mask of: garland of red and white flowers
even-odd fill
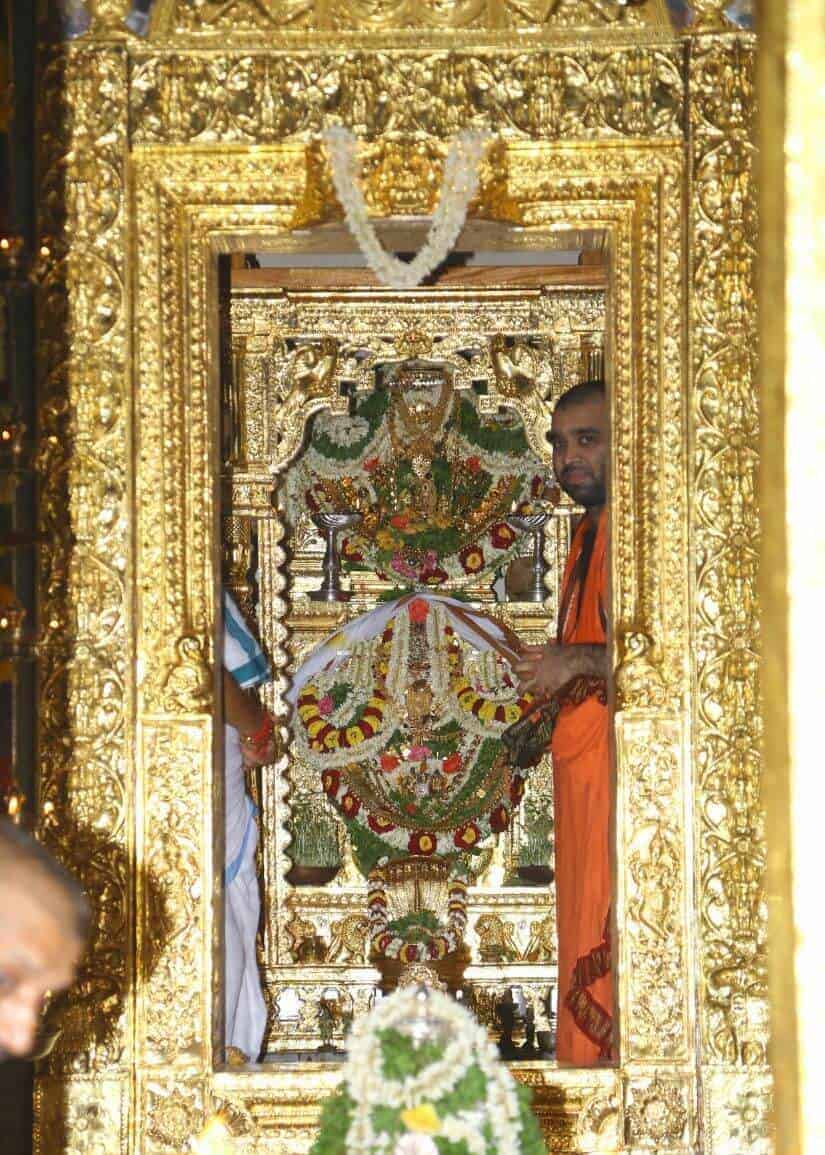
[[[415,806],[408,821],[391,805],[365,805],[361,791],[352,781],[371,775],[375,796],[417,771],[456,783],[470,779],[482,748],[527,712],[532,701],[531,695],[517,695],[512,684],[499,684],[500,660],[480,657],[477,669],[493,693],[473,686],[461,668],[461,648],[442,606],[414,598],[387,624],[381,636],[355,645],[348,663],[327,674],[318,674],[301,692],[297,700],[298,725],[294,728],[296,749],[302,760],[319,774],[325,794],[346,820],[355,822],[380,838],[393,858],[404,854],[453,856],[472,851],[490,835],[504,831],[524,794],[525,777],[504,767],[490,768],[501,787],[489,811],[459,818],[452,828],[433,830],[415,820]],[[439,708],[439,725],[455,721],[462,735],[459,749],[440,758],[426,746],[413,746],[404,753],[387,751],[389,740],[405,724],[404,694],[407,686],[411,620],[426,622],[432,691]],[[351,697],[335,712],[329,689],[342,682],[361,690],[365,705],[357,722],[346,722],[354,715]]]
[[[440,960],[457,951],[462,943],[467,923],[467,879],[464,874],[454,873],[448,888],[448,923],[438,934],[429,932],[425,927],[416,927],[417,933],[428,935],[425,942],[409,942],[401,935],[390,930],[388,917],[387,878],[385,871],[379,866],[370,871],[368,883],[368,912],[373,953],[389,958],[396,958],[406,964],[419,961]]]

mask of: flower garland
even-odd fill
[[[372,951],[386,958],[396,958],[405,963],[442,959],[458,950],[462,943],[467,923],[467,879],[463,873],[455,874],[450,881],[447,898],[448,919],[446,928],[428,926],[428,920],[420,916],[410,915],[404,927],[395,927],[388,919],[387,876],[382,868],[376,867],[369,873],[368,914],[370,922]]]
[[[347,824],[360,865],[367,872],[384,858],[443,856],[449,858],[476,852],[482,841],[505,830],[525,791],[525,776],[513,769],[501,741],[501,732],[528,713],[533,698],[517,692],[503,660],[491,651],[468,662],[473,681],[465,668],[464,651],[442,604],[417,598],[406,600],[376,638],[355,644],[345,662],[314,676],[298,695],[294,739],[301,760],[319,774],[324,792]]]
[[[336,726],[334,714],[334,699],[330,693],[324,693],[319,685],[309,683],[298,699],[298,713],[309,741],[309,750],[326,757],[326,765],[331,766],[351,761],[353,750],[365,746],[364,750],[359,752],[366,754],[376,745],[372,740],[378,738],[379,742],[388,726],[388,722],[395,722],[394,713],[389,706],[386,694],[377,688],[364,705],[344,725]],[[349,695],[352,687],[339,683],[335,686]]]
[[[480,162],[491,137],[490,133],[466,130],[451,142],[445,162],[440,196],[426,241],[412,262],[407,263],[389,254],[383,247],[369,218],[367,206],[357,173],[357,143],[354,135],[341,125],[329,125],[322,134],[329,152],[334,185],[349,228],[368,264],[382,284],[395,289],[413,289],[442,263],[452,249],[465,223],[468,208],[478,188]]]
[[[500,1155],[545,1155],[541,1133],[529,1106],[531,1092],[517,1084],[500,1060],[486,1030],[465,1008],[442,993],[414,988],[401,988],[356,1020],[348,1039],[348,1056],[342,1088],[324,1105],[320,1131],[310,1155]]]

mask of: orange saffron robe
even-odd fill
[[[551,743],[554,780],[556,896],[559,951],[557,1043],[557,1060],[584,1067],[611,1056],[613,995],[611,968],[609,915],[610,897],[609,829],[611,807],[608,735],[609,721],[605,680],[579,679],[561,692],[564,702],[554,727]],[[564,644],[606,644],[606,608],[608,604],[606,559],[607,515],[603,509],[594,536],[591,518],[583,518],[574,536],[563,579],[558,641]],[[589,530],[593,550],[588,563],[585,552]]]

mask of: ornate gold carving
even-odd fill
[[[319,936],[313,923],[303,918],[296,912],[285,926],[291,942],[291,953],[296,962],[305,964],[309,963],[318,964],[326,962],[330,953],[328,944]]]
[[[582,1151],[606,1151],[616,1144],[618,1136],[621,1106],[619,1096],[614,1093],[599,1093],[585,1100],[576,1122],[576,1137]]]
[[[160,922],[156,907],[145,900],[139,927],[141,1049],[148,1063],[200,1063],[204,1043],[202,1005],[205,981],[203,947],[210,909],[203,902],[203,879],[212,877],[211,855],[203,862],[204,847],[200,832],[204,818],[204,768],[210,765],[212,748],[210,720],[177,723],[171,719],[142,723],[140,757],[145,774],[139,804],[146,817],[140,851],[142,860],[149,862],[164,892],[165,918]]]
[[[505,136],[541,139],[590,136],[678,136],[684,102],[679,49],[662,45],[657,48],[593,47],[585,54],[540,50],[530,53],[506,51],[472,54],[447,51],[426,56],[396,52],[320,53],[313,57],[238,53],[207,56],[200,54],[148,55],[138,61],[131,89],[131,113],[135,143],[273,142],[319,134],[327,118],[338,118],[360,137],[376,143],[364,153],[366,200],[378,210],[410,211],[410,203],[420,212],[423,188],[429,202],[439,186],[444,150],[441,140],[465,126],[482,125]],[[387,131],[400,136],[401,147],[393,150],[378,138]],[[398,190],[387,188],[390,176]],[[413,199],[404,209],[404,195]],[[538,89],[535,100],[525,98]]]
[[[760,781],[757,588],[758,516],[754,479],[757,462],[759,417],[755,381],[755,278],[753,240],[756,230],[753,178],[753,47],[750,38],[699,38],[691,55],[694,203],[692,308],[695,396],[693,535],[696,566],[694,628],[697,689],[695,736],[698,774],[696,801],[702,866],[700,897],[703,932],[700,949],[704,984],[701,1023],[708,1060],[764,1063],[763,1048],[742,1045],[743,1014],[751,1019],[765,999],[766,908],[763,887],[764,839]],[[712,15],[720,5],[702,5]]]
[[[514,938],[513,927],[499,916],[494,914],[485,914],[477,918],[474,929],[478,939],[479,954],[483,962],[493,962],[502,963],[514,960],[520,953]]]
[[[710,1070],[705,1075],[704,1119],[708,1145],[712,1151],[737,1153],[746,1151],[755,1155],[771,1155],[774,1149],[772,1117],[773,1105],[773,1088],[770,1073],[749,1067],[733,1072],[729,1069]]]
[[[243,516],[231,515],[223,517],[222,545],[223,549],[223,586],[229,591],[248,620],[253,621],[252,591],[250,578],[253,544],[251,519]]]
[[[623,843],[621,853],[626,865],[619,896],[620,966],[623,1012],[630,1017],[626,1032],[626,1053],[636,1058],[686,1057],[688,1052],[689,978],[686,963],[686,934],[681,917],[685,870],[682,838],[681,748],[678,725],[637,720],[623,714],[618,730],[619,756],[624,782],[619,795],[626,800],[623,816]]]
[[[489,353],[498,392],[504,397],[517,397],[521,394],[532,392],[538,388],[537,378],[541,368],[552,356],[552,345],[548,342],[533,351],[526,343],[515,341],[509,348],[504,333],[496,333],[491,339],[489,345]]]
[[[364,914],[351,914],[331,924],[330,930],[331,936],[329,952],[330,961],[353,963],[363,965],[367,960],[367,951],[369,931],[369,920]]]
[[[529,940],[523,955],[525,961],[533,962],[548,961],[556,961],[557,956],[556,935],[556,917],[548,915],[542,919],[535,921],[531,927]]]
[[[720,1151],[767,1143],[765,1127],[762,841],[758,786],[756,660],[752,238],[750,39],[697,35],[689,51],[664,37],[607,40],[606,23],[590,4],[486,4],[498,26],[476,44],[420,34],[403,50],[362,36],[355,47],[247,43],[233,36],[285,21],[311,29],[317,9],[301,3],[179,6],[160,0],[152,22],[163,47],[119,36],[125,5],[106,1],[89,36],[46,63],[42,128],[40,356],[42,527],[49,538],[40,573],[43,633],[40,724],[43,832],[95,897],[96,929],[80,984],[70,997],[67,1028],[38,1084],[36,1150],[121,1155],[180,1150],[215,1102],[238,1106],[247,1122],[245,1150],[304,1151],[336,1072],[213,1072],[212,903],[219,872],[212,842],[212,738],[208,710],[214,595],[213,451],[207,398],[217,372],[210,343],[216,246],[298,244],[289,233],[339,212],[308,139],[330,115],[354,126],[366,144],[367,193],[377,212],[396,204],[378,185],[390,172],[406,205],[430,203],[417,184],[436,188],[445,140],[463,124],[489,124],[499,135],[494,178],[482,185],[481,210],[516,223],[527,238],[553,229],[605,230],[610,258],[610,360],[615,398],[613,489],[614,626],[623,648],[619,764],[619,914],[620,1071],[519,1070],[532,1087],[550,1149],[563,1151],[682,1145],[692,1141],[692,961],[701,950],[700,1009],[706,1060],[740,1067],[701,1067],[706,1132]],[[341,887],[295,913],[320,928],[341,957],[294,982],[301,1018],[289,1028],[295,1047],[317,1037],[317,997],[352,965],[355,1009],[366,1006],[377,976],[354,960],[362,893]],[[287,647],[283,528],[269,483],[237,454],[230,479],[235,510],[259,517],[262,546],[276,561],[264,593],[264,627],[277,677],[268,701],[283,716]],[[333,376],[310,373],[311,402],[290,387],[272,393],[281,424],[244,445],[249,460],[283,465],[297,449],[313,405],[339,404],[329,388]],[[557,303],[538,294],[517,325],[501,325],[502,303],[472,319],[488,335],[548,331]],[[507,28],[570,27],[584,14],[602,29],[595,38],[539,39],[537,50],[516,50]],[[257,333],[245,356],[256,405],[269,395],[267,334]],[[301,305],[304,342],[344,332],[325,302]],[[696,680],[694,798],[686,799],[684,692]],[[295,977],[278,920],[265,980],[282,991]],[[455,300],[438,312],[424,293],[418,303],[435,338],[454,331]],[[287,867],[281,832],[271,830],[265,881],[269,894]],[[689,906],[690,818],[698,835],[699,917]],[[555,354],[582,362],[581,335],[555,328]],[[688,281],[692,389],[683,383],[683,300]],[[439,8],[448,29],[473,27],[469,3]],[[522,408],[537,445],[546,433],[546,410]],[[396,18],[383,3],[361,25],[384,33]],[[333,36],[356,9],[335,3],[325,6]],[[668,1076],[645,1084],[638,1061],[668,1064]],[[683,253],[681,205],[691,204],[690,253]],[[627,1137],[618,1105],[621,1080],[630,1083]],[[281,806],[288,785],[275,774],[265,787]],[[691,450],[691,523],[687,521],[685,444]],[[174,37],[177,31],[206,34],[200,52]],[[694,567],[695,606],[688,621],[687,558]],[[196,643],[169,663],[175,639]],[[135,739],[134,701],[147,711]],[[95,848],[78,831],[107,832]],[[335,622],[305,613],[320,632]],[[683,93],[690,78],[689,135]],[[132,364],[141,384],[128,396]]]
[[[34,1149],[43,1152],[59,1152],[63,1155],[117,1155],[126,1149],[128,1130],[127,1088],[120,1080],[98,1076],[92,1079],[75,1074],[71,1079],[53,1079],[41,1076],[35,1090],[35,1124],[33,1134]]]
[[[206,1118],[203,1089],[199,1083],[179,1079],[173,1089],[168,1089],[156,1082],[147,1083],[144,1092],[144,1107],[145,1113],[142,1123],[143,1135],[150,1151],[184,1151],[192,1138],[197,1136],[205,1124]]]
[[[153,698],[151,691],[147,690],[146,697],[147,709],[171,713],[195,713],[206,712],[211,709],[214,694],[211,672],[205,657],[203,640],[196,635],[188,634],[178,639],[175,645],[176,661],[160,677],[162,689],[159,700]]]
[[[75,988],[60,1000],[64,1029],[41,1070],[34,1142],[36,1151],[120,1153],[127,1141],[131,1019],[129,991],[135,951],[134,916],[130,894],[136,873],[131,860],[125,737],[131,725],[129,698],[131,645],[126,580],[130,561],[130,511],[125,499],[129,450],[125,395],[127,376],[124,288],[127,253],[123,177],[127,132],[126,60],[121,51],[111,48],[47,56],[41,75],[46,96],[40,111],[40,156],[38,349],[40,528],[48,545],[39,555],[39,615],[40,629],[38,780],[41,835],[93,896],[94,929]]]
[[[628,27],[632,29],[670,27],[664,0],[652,0],[642,8],[624,5],[615,0],[446,0],[437,4],[421,6],[410,0],[293,0],[208,0],[195,6],[188,0],[161,0],[167,11],[155,23],[162,32],[181,35],[226,32],[340,31],[383,32],[400,30],[473,31],[503,28],[537,31],[546,27],[577,28]]]
[[[686,1101],[686,1089],[681,1083],[657,1075],[645,1085],[639,1086],[634,1083],[625,1113],[629,1141],[633,1146],[652,1147],[657,1150],[681,1146],[690,1116]]]
[[[629,631],[621,638],[622,657],[615,673],[615,685],[617,704],[620,709],[643,708],[657,709],[665,706],[666,688],[656,660],[653,640],[641,632]]]

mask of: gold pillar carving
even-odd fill
[[[120,48],[89,45],[77,51],[54,51],[44,62],[42,85],[39,305],[39,441],[37,464],[42,478],[40,527],[49,545],[40,556],[40,614],[43,632],[39,719],[40,777],[39,812],[43,839],[80,878],[94,905],[95,931],[71,997],[58,1007],[62,1032],[46,1063],[37,1094],[38,1114],[35,1141],[40,1151],[79,1151],[91,1140],[102,1154],[122,1152],[128,1131],[132,1055],[130,999],[136,966],[131,845],[134,812],[126,768],[132,742],[130,626],[126,590],[131,581],[130,530],[132,510],[127,499],[129,446],[127,225],[124,192],[127,139],[127,58]]]
[[[756,203],[753,178],[754,40],[749,34],[703,34],[720,5],[707,5],[690,51],[692,160],[691,285],[694,492],[692,536],[696,586],[693,604],[697,689],[695,708],[696,773],[695,820],[701,870],[697,885],[700,944],[702,1062],[708,1066],[704,1126],[720,1147],[748,1137],[769,1142],[770,1081],[767,1068],[766,907],[764,888],[765,853],[761,779],[757,565],[759,546],[759,514],[756,491],[760,411],[755,386],[756,331],[755,280]],[[730,1098],[726,1114],[721,1109],[722,1087]]]

